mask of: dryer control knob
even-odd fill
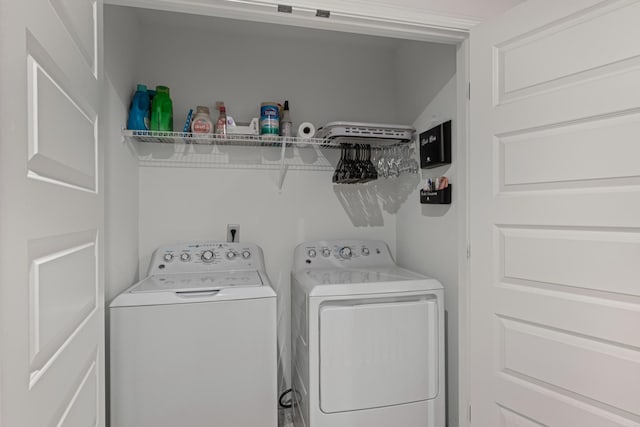
[[[231,260],[235,259],[236,255],[233,251],[228,251],[226,255],[227,259]]]
[[[164,255],[163,258],[165,262],[171,262],[173,260],[174,256],[173,254],[169,253],[168,253]]]
[[[204,262],[209,263],[213,261],[215,256],[213,251],[209,250],[206,250],[202,252],[201,259]]]
[[[370,254],[370,250],[369,249],[365,247],[366,248],[362,248],[362,254],[366,256],[368,256]]]
[[[248,259],[252,256],[251,255],[250,251],[246,250],[242,252],[242,256],[244,259]]]
[[[325,257],[329,257],[331,252],[329,248],[324,248],[322,251],[322,255]]]
[[[340,256],[343,258],[349,258],[353,255],[352,254],[351,248],[347,247],[344,247],[340,249]]]
[[[190,261],[191,257],[189,253],[182,253],[180,256],[181,261],[185,262]]]
[[[316,255],[316,251],[313,249],[309,249],[307,253],[310,258],[314,258]]]

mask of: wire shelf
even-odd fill
[[[358,137],[318,138],[284,137],[273,135],[250,135],[230,134],[224,135],[175,132],[127,130],[123,128],[122,135],[137,155],[140,166],[153,167],[205,167],[247,169],[279,169],[280,173],[278,188],[282,188],[284,177],[287,170],[330,171],[334,169],[334,165],[321,150],[327,148],[343,148],[345,144],[366,144],[377,150],[397,146],[406,145],[407,141]],[[260,147],[264,150],[237,150],[232,147]],[[334,152],[329,158],[335,157]]]
[[[284,144],[303,147],[307,146],[326,148],[339,148],[346,144],[367,144],[373,146],[387,146],[402,145],[406,142],[392,140],[373,138],[365,138],[357,136],[350,137],[326,138],[283,137],[275,135],[256,135],[234,134],[221,135],[178,132],[127,130],[123,129],[122,134],[128,141],[135,141],[147,143],[174,144],[217,145],[272,147],[280,147]]]
[[[220,145],[245,146],[270,147],[279,147],[283,144],[305,146],[332,147],[339,147],[340,143],[333,141],[316,138],[282,137],[275,135],[260,135],[230,134],[224,135],[175,132],[151,131],[123,130],[122,133],[127,140],[149,143],[172,144]]]

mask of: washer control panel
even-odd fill
[[[378,265],[385,265],[393,262],[389,249],[385,242],[381,241],[363,240],[334,240],[330,241],[311,241],[300,244],[295,250],[294,255],[294,269],[311,268],[328,268],[335,267],[337,262],[342,267],[350,267],[354,268]]]
[[[215,241],[197,241],[163,246],[158,248],[154,253],[150,265],[149,274],[195,273],[211,271],[256,270],[264,270],[264,263],[262,251],[256,244],[242,242],[234,243]]]

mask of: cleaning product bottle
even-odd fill
[[[153,100],[156,94],[156,91],[152,89],[147,89],[147,92],[149,96],[149,108],[147,114],[147,124],[148,122],[147,128],[150,129],[151,117],[151,113],[153,102]]]
[[[191,128],[193,113],[193,109],[189,109],[185,123],[185,124],[183,127],[183,133],[186,133],[191,132]]]
[[[215,128],[215,133],[219,135],[226,135],[227,131],[227,123],[226,108],[223,104],[219,108],[219,116],[216,123]]]
[[[151,111],[151,120],[150,129],[156,131],[173,131],[173,116],[172,101],[170,97],[170,92],[168,87],[164,86],[156,86],[156,94],[153,100]]]
[[[210,111],[208,107],[204,106],[197,106],[197,110],[193,118],[191,125],[191,132],[194,133],[206,134],[213,133],[213,124],[210,118],[209,113]]]
[[[287,137],[292,137],[292,122],[290,118],[289,101],[285,100],[282,116],[280,119],[280,136]]]
[[[132,99],[127,123],[127,129],[132,130],[148,130],[149,126],[150,98],[145,84],[138,84],[137,89]]]

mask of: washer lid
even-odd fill
[[[138,293],[178,291],[214,290],[232,287],[254,287],[263,285],[262,279],[257,271],[222,271],[220,272],[194,273],[173,274],[165,275],[153,275],[146,278],[140,282],[129,291],[132,293]]]

